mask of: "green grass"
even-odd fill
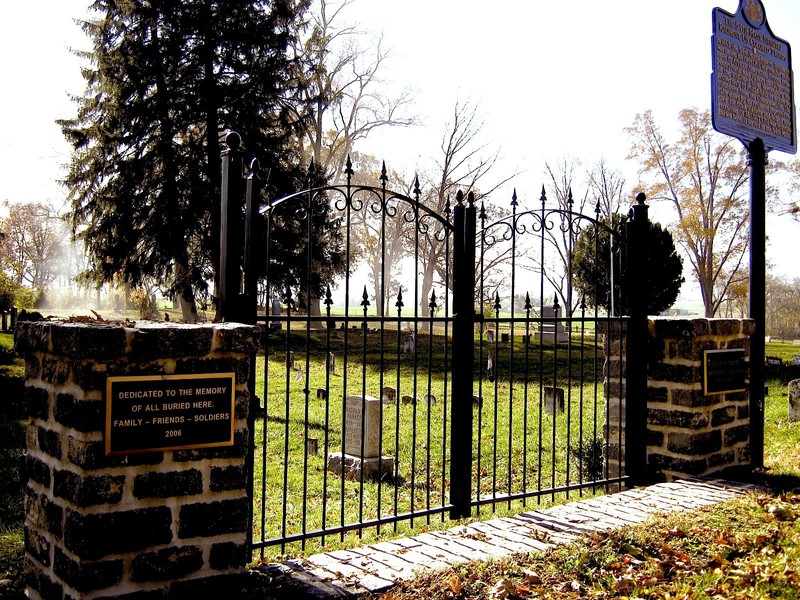
[[[256,427],[256,490],[265,489],[266,497],[256,496],[255,539],[285,536],[446,506],[449,496],[450,439],[448,398],[452,384],[448,374],[452,353],[441,335],[418,334],[415,355],[399,351],[396,331],[363,335],[360,331],[302,332],[273,332],[266,346],[269,359],[264,392],[264,358],[259,356],[257,389],[266,402],[266,414]],[[593,440],[601,436],[605,408],[602,393],[602,352],[595,346],[593,338],[586,335],[570,343],[526,345],[518,335],[515,344],[501,342],[483,351],[483,366],[491,350],[494,360],[492,381],[487,371],[463,374],[477,379],[473,393],[484,401],[474,412],[473,435],[476,477],[471,488],[483,499],[497,499],[531,490],[547,490],[597,479],[602,473],[591,473]],[[406,394],[420,399],[416,404],[382,404],[382,454],[396,458],[397,471],[380,481],[359,482],[326,472],[326,455],[342,450],[342,396],[379,396],[383,386],[395,387],[399,399]],[[452,526],[444,512],[346,536],[328,536],[308,542],[268,548],[267,559],[347,546],[423,528]],[[541,409],[540,376],[544,386],[564,386],[568,411],[555,416]],[[480,508],[481,517],[495,512],[514,512],[530,504],[552,503],[557,497],[549,493],[545,498],[490,504]],[[328,347],[337,358],[335,374],[327,374],[325,367]],[[319,454],[306,455],[306,437],[318,438]],[[320,388],[332,399],[327,403],[316,398]],[[287,351],[294,352],[295,367],[287,365]],[[422,400],[429,395],[437,397],[434,405]],[[579,494],[559,495],[560,501]],[[348,362],[343,364],[346,346]]]
[[[787,495],[785,500],[754,499],[750,508],[733,504],[731,509],[704,511],[700,517],[688,516],[688,521],[660,520],[649,526],[654,539],[678,525],[691,534],[685,542],[693,552],[712,546],[713,540],[691,532],[692,527],[699,531],[725,529],[750,535],[750,543],[742,537],[741,548],[751,562],[768,574],[761,583],[740,573],[748,572],[735,555],[730,565],[723,564],[721,574],[713,570],[697,573],[698,579],[681,580],[662,594],[657,587],[630,588],[654,598],[665,598],[664,593],[671,593],[673,599],[688,590],[686,597],[706,597],[704,590],[718,590],[725,597],[735,597],[735,593],[788,598],[780,574],[794,568],[797,553],[796,521],[776,522],[770,506],[787,507],[796,512],[796,496]],[[286,446],[286,403],[276,406],[266,426],[268,451],[265,473],[269,489],[283,489],[283,477],[286,475],[294,499],[287,515],[287,529],[302,530],[302,518],[297,515],[304,507],[308,509],[306,528],[310,529],[321,524],[322,487],[324,481],[324,434],[327,429],[331,449],[340,443],[341,413],[331,409],[326,426],[325,403],[316,400],[316,386],[325,387],[324,342],[313,343],[309,387],[312,393],[307,404],[304,378],[298,382],[292,370],[288,380],[290,390],[288,436],[290,456],[296,459],[285,473],[274,458],[280,458]],[[499,368],[495,382],[483,380],[482,394],[485,401],[481,412],[481,430],[475,422],[475,441],[481,431],[482,465],[492,464],[497,453],[498,470],[480,476],[482,494],[506,491],[510,473],[513,490],[526,477],[537,484],[541,473],[543,487],[551,486],[553,471],[549,465],[564,465],[569,454],[561,434],[566,431],[567,415],[542,415],[544,435],[540,446],[537,432],[528,438],[531,443],[524,453],[516,443],[519,431],[512,428],[511,452],[507,443],[508,422],[523,422],[524,347],[518,342],[515,348],[514,369]],[[403,511],[413,499],[416,507],[431,505],[446,495],[447,470],[441,471],[449,459],[441,442],[451,434],[438,428],[444,417],[444,378],[434,376],[430,381],[430,390],[440,401],[429,409],[425,403],[414,406],[400,404],[399,443],[404,447],[399,453],[401,465],[411,465],[411,450],[405,447],[416,425],[418,445],[414,450],[420,466],[426,460],[429,449],[435,468],[401,469],[402,481],[367,482],[344,481],[345,516],[357,515],[363,497],[363,506],[377,506],[377,495],[382,494],[381,513]],[[790,379],[800,378],[800,367],[789,364],[767,368],[767,384],[770,389],[766,399],[765,461],[773,475],[768,481],[791,486],[800,484],[800,424],[788,422],[786,385]],[[12,582],[8,588],[0,588],[0,597],[21,597],[21,555],[22,555],[21,496],[18,475],[12,472],[25,439],[21,436],[23,421],[6,417],[2,421],[12,434],[0,432],[0,439],[8,440],[15,457],[5,456],[0,463],[9,470],[0,472],[0,486],[8,495],[0,500],[0,509],[16,506],[0,527],[0,579],[9,578]],[[412,355],[399,356],[383,371],[383,384],[395,386],[399,366],[401,390],[412,389],[415,371],[419,396],[428,393],[429,380],[421,376],[430,364],[435,372],[443,373],[447,363],[436,340],[419,335],[416,369]],[[536,345],[536,356],[529,359],[531,381],[536,378],[537,383],[528,387],[537,389],[534,396],[528,395],[528,434],[538,428],[538,375],[540,370],[557,383],[564,383],[560,375],[567,371],[566,345],[559,346],[554,360],[552,350],[546,343],[540,356]],[[429,519],[415,519],[412,528],[409,520],[396,526],[386,526],[372,538],[348,537],[342,542],[338,536],[328,536],[324,546],[329,549],[354,545],[375,539],[392,538],[434,528],[452,527],[453,521],[436,516]],[[585,551],[598,563],[591,568],[598,572],[605,568],[606,576],[624,574],[608,572],[609,566],[624,558],[624,547],[643,533],[616,532],[605,539],[590,541]],[[367,344],[367,362],[352,360],[348,366],[347,393],[360,393],[365,387],[368,391],[380,389],[381,371],[377,366],[373,345]],[[568,586],[582,568],[591,563],[580,563],[580,558],[585,552],[570,546],[563,549],[563,562],[548,556],[547,563],[565,567],[569,580],[545,579],[539,572],[540,579],[548,583],[548,590]],[[287,379],[281,376],[286,372],[285,345],[280,350],[272,346],[269,354],[270,372],[268,402],[284,397]],[[337,523],[340,519],[341,481],[328,477],[328,522]],[[340,337],[337,356],[337,373],[326,385],[332,399],[345,393],[344,371],[341,359],[344,339]],[[320,454],[308,458],[309,473],[315,474],[307,482],[303,496],[303,464],[305,435],[317,436],[320,440]],[[500,572],[486,562],[476,573],[521,573],[520,585],[538,589],[520,569],[536,570],[538,567],[500,565]],[[800,353],[800,344],[769,342],[766,355],[784,357],[784,364]],[[269,527],[281,526],[284,498],[273,495],[267,499]],[[393,419],[397,418],[398,406],[386,405],[387,437],[383,446],[393,449],[397,441]],[[742,530],[752,522],[752,528],[766,524],[781,529],[778,537],[760,538],[755,529]],[[299,332],[289,340],[298,358],[304,356],[305,335]],[[580,438],[580,415],[577,409],[569,415],[570,429],[575,440]],[[525,455],[528,467],[536,462],[540,448],[545,459],[542,471],[520,470]],[[347,340],[350,352],[364,351],[360,332]],[[573,406],[577,407],[582,389],[586,398],[590,385],[571,387]],[[481,588],[485,593],[500,580],[491,574],[486,581],[474,574],[476,582],[484,581]],[[315,546],[309,544],[305,551],[298,545],[287,547],[286,555],[315,552]],[[571,369],[581,354],[591,348],[581,344],[574,344]],[[2,348],[11,348],[11,335],[0,334],[0,358],[5,355]],[[498,365],[511,365],[510,347],[500,352]],[[18,360],[11,366],[21,375],[0,376],[5,382],[21,378],[22,366]],[[578,465],[574,454],[571,459],[571,480],[579,480]],[[498,513],[516,512],[518,504],[494,506]],[[502,435],[493,439],[488,433],[496,418]],[[751,561],[775,557],[780,568]],[[584,405],[584,416],[592,415],[593,405]],[[541,507],[553,502],[549,495],[541,499]],[[556,426],[556,443],[554,452],[550,439]],[[490,516],[491,506],[484,507],[480,516]],[[310,426],[304,426],[306,403]],[[425,587],[417,589],[417,597],[424,597]],[[394,495],[397,490],[400,497],[395,510]],[[555,468],[556,478],[567,475]],[[372,508],[365,509],[364,518],[369,518]],[[277,559],[277,547],[268,556]],[[460,571],[449,574],[464,579]],[[259,389],[263,390],[263,378],[259,379]],[[699,564],[704,555],[692,559]],[[669,560],[669,555],[660,557],[661,561]],[[456,580],[444,579],[444,585]]]
[[[13,349],[13,335],[6,333],[0,333],[0,387],[4,390],[0,404],[0,598],[23,598],[24,588],[22,574],[23,532],[23,499],[19,468],[25,442],[24,397],[23,390],[24,364],[16,356]]]

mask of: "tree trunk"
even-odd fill
[[[178,285],[176,287],[176,295],[181,311],[183,323],[196,323],[198,320],[198,316],[194,294],[189,278],[187,267],[179,261],[175,263],[175,278]]]

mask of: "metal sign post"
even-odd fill
[[[774,36],[768,24],[762,0],[740,0],[737,12],[733,15],[717,7],[713,11],[712,62],[712,123],[716,131],[738,138],[747,148],[750,162],[751,213],[750,240],[750,316],[755,322],[755,331],[751,339],[750,368],[750,437],[751,467],[763,468],[764,421],[765,292],[766,200],[765,170],[768,152],[772,149],[794,154],[797,148],[791,52],[788,42]]]

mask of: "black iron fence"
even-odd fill
[[[305,547],[310,539],[323,545],[352,531],[359,536],[471,515],[487,506],[491,511],[618,486],[631,480],[641,452],[630,440],[643,440],[641,402],[609,401],[608,387],[631,392],[639,385],[634,374],[606,370],[600,326],[619,344],[636,344],[638,295],[623,293],[626,281],[636,281],[634,252],[625,251],[647,211],[622,227],[612,227],[598,211],[589,217],[567,206],[550,206],[543,192],[538,208],[520,211],[514,199],[509,215],[491,220],[472,194],[460,194],[437,209],[416,184],[410,196],[390,191],[384,175],[377,186],[356,185],[349,166],[344,186],[315,186],[259,207],[257,164],[252,163],[243,181],[241,157],[233,143],[223,157],[223,227],[239,218],[229,199],[246,196],[246,234],[222,234],[222,239],[244,240],[245,281],[228,276],[221,287],[226,318],[259,322],[263,330],[263,350],[251,375],[255,401],[252,412],[253,549]],[[627,431],[607,425],[627,422]]]

